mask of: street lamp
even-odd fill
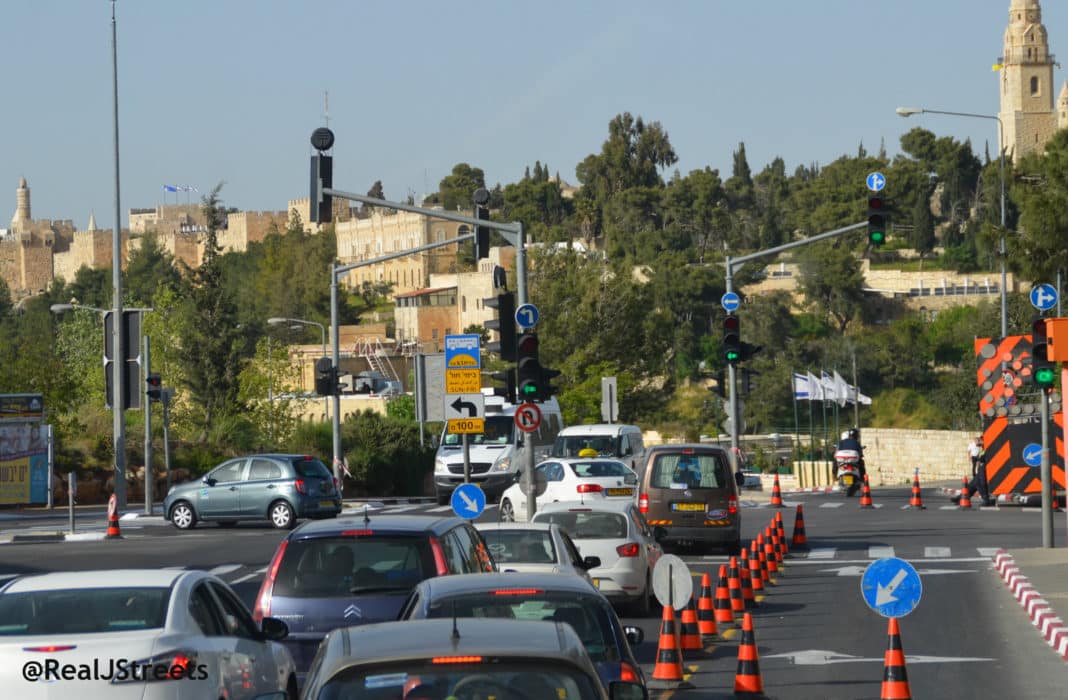
[[[319,328],[321,335],[322,356],[326,357],[326,337],[325,326],[321,323],[303,319],[279,317],[272,317],[267,320],[268,325],[274,326],[285,325],[314,326]],[[325,415],[329,415],[329,397],[324,397],[324,403]]]
[[[895,113],[904,118],[914,115],[927,113],[992,120],[997,120],[999,127],[998,137],[999,149],[1000,210],[1000,249],[1001,271],[1001,338],[1008,337],[1006,289],[1007,282],[1006,267],[1006,244],[1005,240],[1006,220],[1006,207],[1004,167],[1005,163],[1003,139],[1004,127],[1000,116],[970,113],[935,110],[913,107],[898,107]]]

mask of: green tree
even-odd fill
[[[161,286],[177,286],[180,280],[180,276],[174,262],[174,258],[161,246],[155,233],[147,233],[140,239],[141,244],[130,253],[123,277],[123,288],[129,301],[139,306],[150,306],[157,290]]]
[[[1068,236],[1068,222],[1063,215],[1068,208],[1068,130],[1057,131],[1043,153],[1032,154],[1021,160],[1018,170],[1027,174],[1027,179],[1012,184],[1012,196],[1020,205],[1019,232],[1013,235],[1010,264],[1025,277],[1036,280],[1054,280],[1058,272],[1068,271],[1068,246],[1063,245]]]
[[[473,194],[477,189],[485,187],[485,178],[483,170],[472,166],[466,163],[459,163],[453,167],[450,175],[444,177],[439,184],[439,192],[440,202],[446,211],[471,211],[474,205],[473,200]]]
[[[862,313],[864,301],[863,285],[864,281],[859,260],[846,246],[833,243],[817,243],[799,249],[798,258],[801,274],[799,285],[810,308],[821,310],[833,318],[839,332],[844,332],[848,324]]]

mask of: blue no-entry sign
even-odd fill
[[[459,484],[454,490],[451,499],[452,510],[461,518],[472,519],[479,517],[485,509],[486,503],[486,496],[480,487],[471,483]]]
[[[903,617],[911,612],[917,605],[922,595],[922,583],[916,570],[906,561],[896,558],[883,558],[875,561],[866,568],[861,581],[862,594],[867,605],[882,616],[889,618]]]

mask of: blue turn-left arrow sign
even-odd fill
[[[908,562],[897,558],[885,558],[875,561],[866,568],[861,581],[862,594],[869,607],[884,617],[893,618],[903,617],[911,612],[917,605],[922,595],[922,584],[918,573]]]
[[[478,518],[486,508],[486,495],[478,485],[470,483],[465,483],[457,486],[453,492],[451,500],[451,504],[454,511],[459,517],[470,519]]]

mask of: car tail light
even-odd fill
[[[77,645],[47,645],[45,646],[23,647],[23,651],[42,653],[51,653],[71,650],[75,649]]]
[[[270,563],[256,600],[253,611],[253,618],[258,624],[265,617],[269,617],[274,583],[285,551],[288,545],[288,540],[282,541]]]
[[[728,497],[728,513],[732,515],[738,513],[738,501],[737,497],[732,495]]]
[[[295,488],[298,493],[303,494],[307,494],[305,482],[303,479],[296,479],[294,483]]]
[[[442,576],[448,574],[448,568],[442,548],[439,541],[436,537],[430,537],[430,543],[434,558],[437,575]]]
[[[629,664],[625,662],[621,662],[620,669],[620,680],[626,682],[640,682],[640,678],[635,669]]]
[[[345,530],[340,533],[341,536],[351,536],[355,537],[362,536],[370,536],[374,534],[374,531],[369,529],[364,529],[362,530]]]
[[[512,595],[532,595],[539,594],[543,592],[541,589],[531,588],[517,588],[515,589],[502,589],[494,590],[492,594],[501,596]]]
[[[638,507],[640,512],[644,514],[649,511],[649,497],[645,494],[640,494],[638,501]]]
[[[482,663],[483,657],[481,656],[446,656],[442,657],[433,657],[431,661],[434,664],[457,664]]]
[[[577,486],[577,493],[599,493],[603,491],[602,486],[598,484],[588,483],[582,483]]]
[[[129,664],[127,675],[115,674],[111,680],[112,685],[133,682],[140,683],[158,681],[179,680],[193,677],[193,674],[198,672],[197,663],[197,652],[190,650],[173,650],[154,655],[150,658],[138,660]]]
[[[695,454],[695,452],[693,448],[682,448],[681,453],[685,455],[690,455]]]
[[[619,556],[624,557],[634,557],[638,556],[640,549],[639,544],[632,542],[618,546],[616,550]]]

